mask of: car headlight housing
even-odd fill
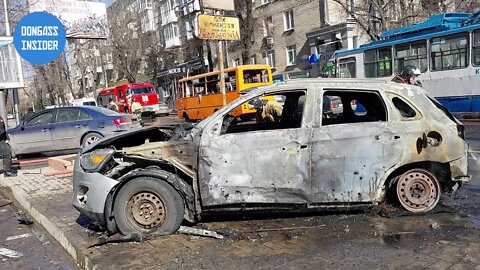
[[[102,168],[111,158],[115,150],[111,149],[99,149],[82,155],[80,158],[80,164],[83,169],[87,172],[96,172]]]

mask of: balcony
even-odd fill
[[[180,37],[175,37],[171,38],[165,39],[165,48],[169,48],[179,46],[181,45],[181,42]]]
[[[178,20],[174,10],[171,10],[161,14],[161,26],[164,26],[168,24],[173,22],[177,22]]]

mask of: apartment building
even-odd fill
[[[186,76],[206,72],[208,69],[205,64],[205,60],[204,56],[207,49],[206,42],[195,37],[197,26],[196,17],[202,11],[200,5],[200,0],[159,0],[160,14],[159,19],[158,30],[165,50],[161,58],[163,68],[157,74],[158,79],[157,84],[159,89],[160,99],[164,101],[175,101],[178,84],[178,80]]]
[[[358,37],[356,25],[339,6],[332,1],[326,0],[254,0],[254,11],[253,22],[255,30],[251,37],[251,50],[249,59],[242,59],[238,46],[229,45],[228,66],[247,64],[266,63],[272,67],[274,81],[281,81],[287,79],[315,77],[319,77],[329,58],[334,51],[340,49],[353,48],[358,45]]]

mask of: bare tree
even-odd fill
[[[46,65],[33,65],[34,77],[33,76],[34,83],[34,87],[33,91],[36,91],[35,100],[36,107],[40,108],[46,105],[68,105],[68,99],[67,92],[71,91],[71,84],[70,77],[65,74],[65,69],[68,68],[65,59],[65,55],[63,54],[54,61]]]
[[[157,85],[158,79],[158,72],[162,67],[162,63],[160,60],[161,56],[166,52],[163,46],[160,41],[160,38],[158,33],[154,31],[149,31],[142,34],[143,46],[143,50],[145,59],[147,66],[147,71],[146,73],[150,75],[151,80],[153,84]]]
[[[208,70],[212,71],[214,66],[212,50],[212,45],[210,40],[204,40],[199,38],[195,32],[195,28],[197,17],[197,13],[191,13],[182,17],[182,20],[189,25],[189,29],[184,29],[186,33],[181,33],[181,36],[186,39],[182,42],[182,49],[184,58],[186,62],[193,59],[201,59],[202,62],[205,57],[205,53],[207,56],[208,66]]]
[[[141,31],[138,13],[135,7],[128,8],[124,6],[124,1],[118,1],[111,6],[108,14],[109,20],[109,28],[110,32],[109,39],[111,43],[112,62],[119,70],[120,74],[124,76],[131,83],[135,82],[143,56],[142,47]]]
[[[358,26],[373,40],[378,40],[380,32],[390,29],[408,25],[420,22],[429,16],[440,12],[455,11],[462,11],[471,12],[480,6],[478,0],[440,0],[442,1],[434,0],[359,0],[357,1],[331,0],[340,6],[342,11],[355,20]]]
[[[249,59],[251,55],[251,47],[252,47],[255,29],[254,9],[254,5],[252,1],[235,0],[235,13],[239,20],[240,28],[240,32],[241,40],[239,41],[241,50],[242,60],[243,63],[248,63]]]

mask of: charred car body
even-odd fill
[[[396,198],[402,207],[411,212],[428,212],[436,206],[442,193],[451,193],[471,177],[467,173],[467,146],[464,139],[463,127],[450,113],[434,100],[428,97],[420,87],[363,80],[328,80],[304,79],[258,88],[227,105],[189,130],[160,127],[151,127],[124,133],[101,141],[85,149],[77,156],[74,172],[74,206],[81,212],[106,225],[110,231],[145,234],[150,233],[168,234],[176,231],[184,219],[194,223],[206,212],[218,210],[279,209],[309,209],[374,205],[384,201],[389,193]],[[256,98],[264,98],[275,95],[284,98],[282,115],[277,121],[238,121],[230,115],[237,107]],[[340,117],[328,118],[322,116],[324,96],[335,96],[341,99],[344,111]],[[361,105],[365,109],[360,113],[356,113],[352,104]]]

